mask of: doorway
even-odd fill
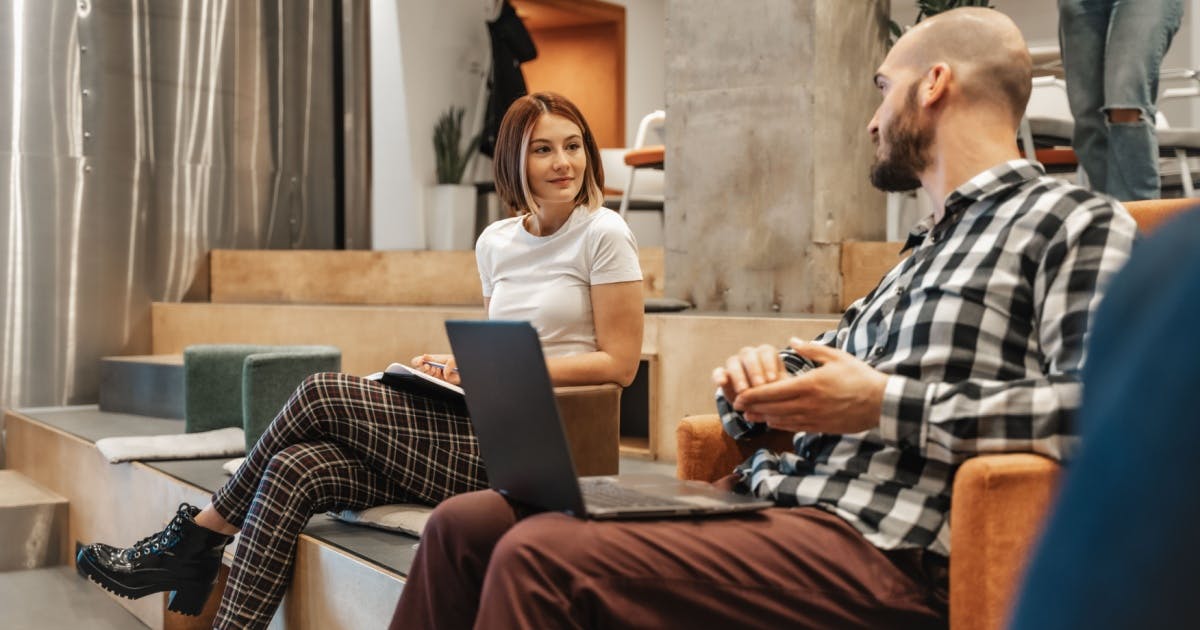
[[[622,147],[625,143],[625,7],[598,0],[509,0],[537,46],[538,55],[535,60],[521,65],[529,91],[553,91],[564,95],[578,106],[591,127],[597,142],[601,148]]]

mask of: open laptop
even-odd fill
[[[516,502],[547,510],[596,519],[637,518],[718,514],[751,511],[771,506],[772,502],[718,490],[709,484],[650,474],[586,477],[577,477],[536,331],[527,322],[447,320],[446,327],[460,373],[467,404],[492,487]]]

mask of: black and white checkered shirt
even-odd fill
[[[946,556],[951,551],[948,518],[953,478],[959,464],[975,454],[1026,450],[1061,460],[1075,443],[1073,417],[1081,401],[1080,375],[1089,320],[1109,279],[1125,262],[1137,229],[1133,220],[1117,202],[1047,176],[1027,160],[1002,164],[972,178],[947,197],[945,218],[932,228],[918,227],[908,240],[913,253],[890,271],[873,291],[850,306],[836,329],[823,334],[815,341],[842,349],[889,375],[879,427],[859,434],[796,434],[794,454],[760,451],[738,469],[753,492],[785,506],[814,504],[849,521],[874,544],[883,549],[922,547]],[[717,403],[726,431],[737,439],[764,428],[747,424],[717,392]],[[781,353],[790,373],[813,368],[812,364],[788,350]]]

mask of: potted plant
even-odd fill
[[[468,165],[480,142],[481,135],[477,134],[463,145],[463,108],[451,107],[440,116],[434,129],[433,138],[436,160],[436,171],[437,185],[428,191],[427,216],[427,240],[430,250],[451,250],[472,249],[474,236],[476,190],[473,185],[461,183]]]
[[[990,0],[917,0],[918,14],[914,23],[918,23],[923,19],[955,8],[973,6],[991,8]],[[889,20],[889,27],[890,33],[889,46],[903,34],[904,29],[894,21]]]

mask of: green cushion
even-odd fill
[[[273,346],[253,345],[194,345],[184,349],[184,397],[185,431],[189,433],[232,427],[243,427],[242,396],[241,396],[243,365],[246,357],[257,352],[268,352],[274,350]]]
[[[340,370],[341,362],[340,349],[330,346],[279,346],[268,351],[251,354],[245,358],[241,381],[241,414],[248,453],[263,432],[284,406],[294,391],[309,375],[320,372],[335,372]]]
[[[221,344],[188,346],[184,352],[185,431],[189,433],[239,426],[245,430],[247,452],[252,447],[304,378],[314,373],[340,370],[341,361],[340,350],[332,346],[286,346]]]

